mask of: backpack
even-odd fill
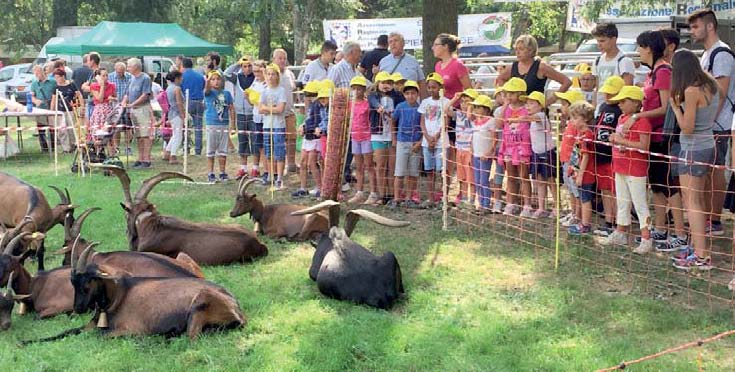
[[[161,134],[164,140],[169,140],[173,133],[171,126],[167,119],[167,115],[170,109],[170,106],[166,90],[162,90],[156,98],[157,101],[161,107],[162,111],[162,121]]]
[[[620,62],[627,56],[623,55],[617,58],[616,64],[617,62],[616,69],[618,73],[615,75],[620,75]],[[594,65],[596,67],[598,66],[602,55],[599,55],[596,59]]]
[[[715,48],[709,56],[708,63],[707,72],[711,74],[713,70],[713,66],[715,59],[716,55],[721,52],[725,52],[731,55],[735,60],[735,53],[728,47],[722,46]],[[735,113],[735,103],[729,96],[729,92],[725,92],[726,98],[730,103],[731,107],[731,112]]]

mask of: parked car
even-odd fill
[[[14,94],[17,101],[25,104],[25,94],[30,86],[33,76],[29,71],[31,64],[25,63],[26,64],[9,65],[0,69],[0,97],[10,99]],[[20,95],[23,95],[22,100],[20,100]]]

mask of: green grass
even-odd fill
[[[361,222],[353,238],[380,253],[388,248],[396,253],[402,267],[407,297],[388,312],[323,298],[307,275],[313,250],[308,243],[285,243],[262,239],[269,246],[269,256],[252,264],[204,268],[207,277],[229,289],[238,300],[249,321],[242,330],[208,334],[191,343],[187,338],[140,337],[108,339],[92,332],[59,341],[19,348],[17,341],[53,335],[86,322],[90,314],[57,317],[40,322],[29,316],[14,316],[12,329],[0,336],[0,360],[15,371],[104,370],[176,371],[180,370],[265,371],[303,370],[324,371],[358,370],[411,371],[435,370],[442,371],[573,371],[603,368],[732,328],[732,311],[705,308],[693,309],[653,299],[636,291],[624,277],[575,263],[566,256],[557,274],[551,264],[552,251],[536,251],[492,234],[492,229],[470,232],[454,225],[450,232],[442,232],[439,212],[413,211],[409,214],[384,212],[390,217],[410,219],[414,225],[405,229],[388,229]],[[121,191],[118,180],[97,175],[85,179],[68,174],[68,157],[64,157],[59,177],[53,175],[52,162],[30,151],[11,161],[0,160],[0,168],[42,188],[53,204],[58,199],[48,185],[68,187],[74,202],[85,208],[96,206],[103,208],[89,218],[82,232],[86,238],[102,242],[99,250],[127,250]],[[247,218],[232,220],[227,215],[234,199],[236,184],[214,186],[162,184],[149,196],[161,212],[196,221],[252,225]],[[706,370],[735,370],[734,340],[725,340],[699,349],[660,358],[630,370],[690,371],[696,369],[699,350]],[[60,247],[63,230],[57,227],[49,233],[47,248]],[[131,172],[134,188],[154,171]],[[202,179],[202,160],[195,158],[192,173]],[[46,262],[49,267],[58,267],[61,258],[53,256]],[[257,189],[261,197],[270,197],[263,189]],[[35,262],[28,262],[27,268],[35,268]]]

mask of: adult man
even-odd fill
[[[130,82],[132,79],[132,75],[126,71],[126,64],[123,62],[117,62],[114,66],[114,72],[110,74],[108,80],[116,86],[116,98],[121,101],[128,93],[128,89]],[[119,147],[120,139],[122,131],[126,133],[126,154],[131,154],[130,142],[132,141],[130,116],[127,110],[123,109],[120,117],[119,126],[115,128],[112,140],[112,146],[116,151]]]
[[[182,66],[184,70],[182,74],[183,78],[182,80],[181,89],[185,97],[188,91],[188,111],[193,123],[194,133],[194,150],[195,155],[201,155],[202,149],[202,130],[204,106],[204,96],[205,78],[201,73],[193,69],[193,63],[192,59],[187,57],[183,59]]]
[[[304,85],[310,81],[321,80],[327,78],[329,70],[337,52],[337,46],[334,42],[327,40],[322,44],[320,57],[309,63],[306,67],[301,81]]]
[[[412,56],[404,51],[405,41],[403,35],[397,32],[391,32],[388,37],[388,42],[390,54],[381,59],[379,65],[379,70],[388,72],[390,74],[397,72],[401,74],[404,79],[416,81],[419,85],[421,96],[424,96],[425,88],[425,77],[422,69],[417,60]]]
[[[718,48],[730,49],[728,45],[720,40],[717,34],[717,20],[714,12],[709,9],[701,9],[691,14],[688,19],[692,41],[703,43],[705,50],[700,60],[703,69],[712,75],[716,80],[720,89],[720,104],[713,130],[715,138],[715,154],[714,165],[724,165],[727,152],[730,147],[729,142],[733,117],[733,111],[735,96],[735,81],[732,77],[735,70],[735,60],[729,52]],[[720,219],[724,205],[726,187],[723,169],[715,168],[712,172],[712,178],[706,176],[707,182],[705,190],[712,195],[705,195],[705,200],[709,207],[710,219],[707,228],[708,233],[719,236],[724,234]],[[718,49],[718,53],[713,53]]]
[[[32,83],[30,89],[32,96],[32,102],[34,106],[44,109],[49,109],[51,101],[55,92],[56,84],[54,80],[48,78],[48,76],[41,65],[35,65],[33,68],[33,73],[36,78]],[[54,129],[50,127],[49,136],[50,143],[47,143],[45,132],[48,124],[48,119],[44,117],[38,117],[37,122],[39,144],[42,152],[54,151]]]
[[[617,46],[618,31],[616,26],[611,23],[598,23],[596,27],[592,30],[592,35],[596,39],[598,47],[601,52],[601,56],[597,58],[592,67],[593,75],[597,76],[598,90],[601,86],[608,77],[615,75],[622,77],[627,85],[633,85],[635,73],[635,67],[631,58],[627,57]],[[600,94],[598,101],[602,102],[603,98]]]
[[[364,55],[360,63],[360,70],[367,80],[373,81],[373,76],[379,69],[379,64],[382,59],[390,53],[388,50],[388,35],[380,35],[377,40],[377,47]]]
[[[140,59],[136,58],[130,58],[127,63],[127,70],[132,76],[128,89],[128,95],[123,100],[123,105],[129,109],[130,118],[132,123],[136,130],[136,136],[138,140],[138,159],[133,166],[134,169],[142,169],[151,167],[151,152],[152,140],[154,132],[152,110],[150,103],[151,88],[152,84],[150,77],[142,71],[142,63]]]
[[[72,75],[72,80],[77,87],[81,88],[83,84],[89,81],[92,75],[93,71],[88,65],[89,61],[89,54],[84,54],[82,58],[83,65],[74,69]],[[82,95],[86,98],[87,94]]]
[[[205,71],[207,74],[211,71],[216,70],[221,74],[223,73],[220,67],[221,60],[221,56],[216,52],[213,51],[208,53],[205,57]]]
[[[284,49],[275,49],[272,54],[273,62],[280,68],[280,86],[284,88],[287,99],[285,111],[286,131],[286,142],[287,156],[286,158],[287,172],[296,172],[296,167],[295,155],[296,153],[296,131],[295,126],[296,120],[293,108],[293,92],[295,88],[295,77],[292,71],[287,69],[288,62],[287,53]]]
[[[231,92],[235,109],[238,141],[238,153],[240,157],[241,169],[238,170],[236,177],[238,180],[248,175],[248,155],[253,155],[254,165],[259,163],[260,149],[255,146],[254,136],[257,129],[253,120],[253,106],[244,90],[249,89],[253,83],[255,77],[252,62],[249,57],[245,56],[236,63],[230,66],[225,70],[224,75],[226,81],[225,88]]]
[[[81,85],[80,89],[85,96],[86,100],[86,111],[84,119],[88,123],[94,108],[94,103],[92,95],[88,93],[90,93],[90,86],[94,81],[94,73],[99,69],[99,65],[101,61],[100,55],[96,52],[91,52],[88,54],[87,65],[92,72],[86,82]]]

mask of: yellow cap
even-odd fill
[[[324,88],[331,90],[333,90],[335,89],[335,85],[333,81],[329,79],[324,79],[319,82],[320,86],[320,90]]]
[[[220,77],[222,76],[220,72],[217,70],[212,70],[207,73],[207,78],[209,78],[215,75],[219,76]]]
[[[545,101],[545,97],[543,93],[536,91],[534,91],[527,95],[522,95],[520,98],[524,100],[533,100],[539,102],[539,104],[543,107],[545,107],[546,102]]]
[[[388,72],[382,71],[380,72],[378,72],[374,77],[374,82],[377,83],[385,81],[393,81],[392,77]]]
[[[518,92],[525,93],[527,90],[527,86],[526,82],[522,79],[515,77],[513,77],[504,84],[502,88],[504,92]]]
[[[489,96],[485,95],[478,95],[471,104],[475,106],[480,106],[485,107],[492,110],[493,106],[493,101]]]
[[[609,76],[605,81],[603,85],[599,91],[600,93],[611,94],[615,95],[619,93],[621,89],[625,86],[625,82],[622,77],[618,76]]]
[[[354,85],[365,87],[367,87],[367,81],[365,77],[358,75],[351,79],[350,84],[350,86],[356,86]]]
[[[239,59],[238,63],[240,64],[251,63],[250,57],[244,56],[243,57]]]
[[[471,98],[474,100],[479,96],[479,93],[474,89],[470,88],[463,90],[462,94]]]
[[[303,93],[317,94],[319,91],[321,87],[319,81],[312,80],[312,81],[307,82],[303,89]]]
[[[430,81],[434,81],[443,86],[444,84],[444,82],[442,76],[437,73],[433,72],[432,71],[426,78],[427,82]]]
[[[556,92],[554,93],[556,97],[560,98],[567,101],[570,104],[572,104],[579,101],[584,101],[585,97],[583,93],[577,90],[570,90],[566,92]]]
[[[247,93],[248,98],[252,103],[256,103],[260,101],[260,94],[257,90],[249,88],[245,90],[246,95]]]
[[[408,80],[404,78],[401,73],[398,72],[394,72],[394,73],[390,75],[391,80],[395,82],[403,81]]]
[[[275,70],[280,76],[281,71],[279,66],[273,63],[266,65],[266,69],[271,69]]]
[[[329,98],[331,90],[328,88],[323,88],[319,90],[317,98]]]
[[[578,72],[582,75],[592,74],[592,68],[589,64],[585,63],[581,63],[576,66],[575,65],[574,71]]]
[[[503,92],[503,87],[501,86],[499,87],[497,87],[494,92],[494,96],[498,96],[496,95],[500,93]]]
[[[624,86],[615,97],[610,100],[616,101],[620,101],[624,99],[629,99],[639,101],[643,101],[644,96],[642,88],[635,86]]]
[[[419,86],[416,81],[411,80],[407,80],[404,84],[403,88],[401,89],[405,92],[407,88],[414,88],[418,91],[419,90]]]

